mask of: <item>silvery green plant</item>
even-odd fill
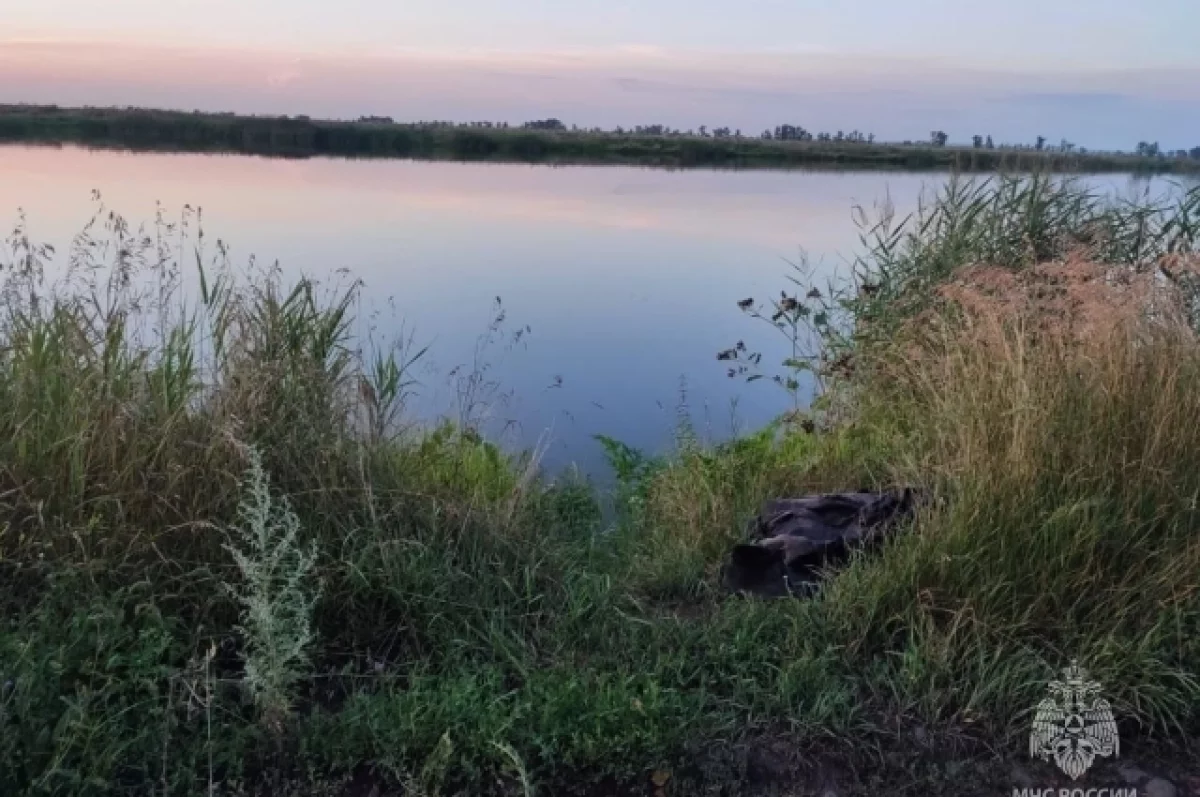
[[[320,589],[313,572],[317,556],[316,541],[305,547],[300,540],[300,523],[286,497],[274,498],[259,452],[247,447],[249,465],[242,485],[243,495],[238,508],[239,523],[230,530],[231,543],[226,545],[240,571],[241,583],[228,586],[242,604],[242,619],[238,629],[244,639],[245,683],[267,726],[278,731],[290,712],[294,686],[305,673],[308,662],[307,647],[314,637],[311,625],[313,611]]]

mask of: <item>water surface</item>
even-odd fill
[[[158,203],[175,216],[185,204],[202,208],[205,234],[228,244],[235,262],[277,262],[285,275],[334,279],[343,268],[365,281],[364,301],[381,314],[361,318],[360,332],[384,340],[405,330],[432,348],[416,374],[421,383],[411,411],[426,418],[454,410],[463,389],[454,368],[487,365],[486,378],[500,386],[477,397],[490,409],[489,429],[516,447],[546,442],[545,464],[553,470],[575,461],[589,472],[602,471],[598,433],[656,453],[669,449],[682,406],[703,438],[716,439],[763,424],[788,407],[789,397],[766,381],[749,385],[728,378],[715,353],[741,339],[779,360],[784,342],[736,310],[738,299],[778,294],[803,252],[821,277],[834,275],[859,246],[850,209],[890,198],[900,213],[913,209],[922,189],[936,188],[945,176],[888,172],[672,171],[625,167],[574,167],[321,159],[285,160],[228,155],[138,154],[68,148],[0,147],[0,223],[9,223],[24,209],[32,237],[62,250],[93,214],[92,191],[132,222],[151,222]],[[1096,180],[1122,192],[1146,190],[1146,179],[1110,175]],[[506,321],[490,344],[481,346],[500,296]],[[512,346],[512,334],[526,326],[532,331]]]

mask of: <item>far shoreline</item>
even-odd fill
[[[76,145],[90,149],[153,153],[231,154],[293,159],[328,157],[356,160],[390,159],[447,162],[502,163],[560,166],[633,166],[673,169],[840,171],[848,170],[993,173],[1006,172],[1116,173],[1200,175],[1200,157],[1085,152],[1021,147],[982,147],[838,140],[778,140],[753,137],[585,131],[440,123],[397,123],[390,120],[345,121],[139,109],[70,108],[32,105],[0,105],[0,144],[51,146]]]

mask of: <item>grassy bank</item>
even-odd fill
[[[1200,730],[1200,547],[1195,506],[1200,480],[1200,354],[1187,324],[1167,312],[1083,339],[1041,331],[1033,314],[966,314],[938,293],[960,265],[981,262],[1016,275],[1085,249],[1089,263],[1134,276],[1197,249],[1200,192],[1162,209],[1123,207],[1041,179],[949,188],[920,218],[867,224],[859,290],[829,297],[815,293],[776,303],[785,327],[815,323],[827,337],[823,357],[784,364],[826,371],[830,385],[809,426],[786,423],[711,450],[681,434],[678,454],[660,462],[611,446],[620,481],[616,525],[602,524],[595,493],[586,483],[543,481],[527,459],[511,459],[466,428],[391,433],[379,419],[403,413],[406,357],[390,349],[359,356],[349,338],[353,293],[322,298],[306,283],[290,288],[207,264],[200,294],[183,304],[176,250],[104,213],[68,252],[78,267],[69,286],[53,291],[38,277],[48,252],[17,233],[8,241],[0,332],[0,525],[0,794],[363,794],[370,783],[410,794],[738,793],[801,777],[812,759],[836,760],[869,788],[904,791],[894,775],[922,756],[1023,756],[1031,711],[1058,670],[1076,656],[1106,688],[1128,747],[1143,741],[1178,750]],[[763,602],[726,597],[716,585],[719,563],[759,500],[803,491],[894,484],[923,486],[936,498],[911,530],[874,559],[854,562],[816,601]]]
[[[292,117],[245,116],[131,109],[87,109],[0,105],[0,141],[79,145],[147,151],[223,152],[293,157],[336,156],[670,166],[722,166],[748,168],[841,167],[915,170],[1200,173],[1200,159],[1169,157],[1144,157],[1131,155],[856,142],[763,140],[755,137],[710,137],[680,134],[662,135],[583,131],[560,131],[439,124],[397,124],[383,121],[348,122]]]

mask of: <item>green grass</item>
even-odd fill
[[[174,253],[103,212],[71,256],[110,267],[67,291],[51,292],[36,276],[44,253],[18,232],[9,240],[0,352],[0,794],[282,793],[332,794],[365,769],[407,793],[643,793],[655,769],[670,772],[669,793],[751,788],[746,769],[759,744],[784,741],[800,758],[834,750],[870,772],[922,727],[944,754],[1023,754],[1030,712],[1057,670],[1075,656],[1100,680],[1120,719],[1124,746],[1151,739],[1169,751],[1200,732],[1200,542],[1194,505],[1200,488],[1200,352],[1183,328],[1156,326],[1078,350],[1041,339],[1017,324],[980,337],[944,313],[914,334],[897,319],[883,336],[884,307],[911,320],[954,263],[985,259],[1016,270],[1084,243],[1136,269],[1168,250],[1194,252],[1195,195],[1160,210],[1118,207],[1069,186],[1029,180],[949,188],[925,214],[864,252],[859,276],[879,286],[870,295],[812,298],[788,311],[798,326],[824,311],[833,352],[853,353],[853,373],[833,376],[815,432],[782,423],[718,448],[696,446],[685,433],[677,456],[649,463],[609,440],[620,483],[616,524],[603,523],[595,491],[584,481],[549,482],[469,429],[448,425],[391,434],[371,419],[402,415],[409,356],[389,349],[358,356],[348,335],[357,297],[250,279],[205,260],[205,290],[185,306]],[[878,558],[856,561],[815,601],[762,602],[724,597],[716,585],[720,561],[761,499],[803,491],[901,483],[927,487],[938,500]],[[285,647],[312,595],[311,640],[280,665],[267,711],[255,686],[255,635]],[[269,504],[294,511],[299,536],[268,535],[279,547],[245,545],[266,485]],[[261,565],[315,549],[315,566],[254,580],[231,546]],[[264,480],[255,480],[253,450],[261,453]],[[894,342],[919,340],[921,358]]]
[[[631,132],[559,131],[430,123],[355,122],[280,116],[246,116],[129,108],[60,108],[56,106],[0,105],[0,142],[65,143],[143,151],[229,152],[288,157],[330,156],[599,164],[607,163],[679,167],[704,166],[747,168],[866,168],[916,170],[1195,173],[1200,173],[1200,159],[1188,157],[1046,151],[1027,148],[983,148],[876,142],[763,140],[755,136],[718,138],[688,134],[652,135]]]

